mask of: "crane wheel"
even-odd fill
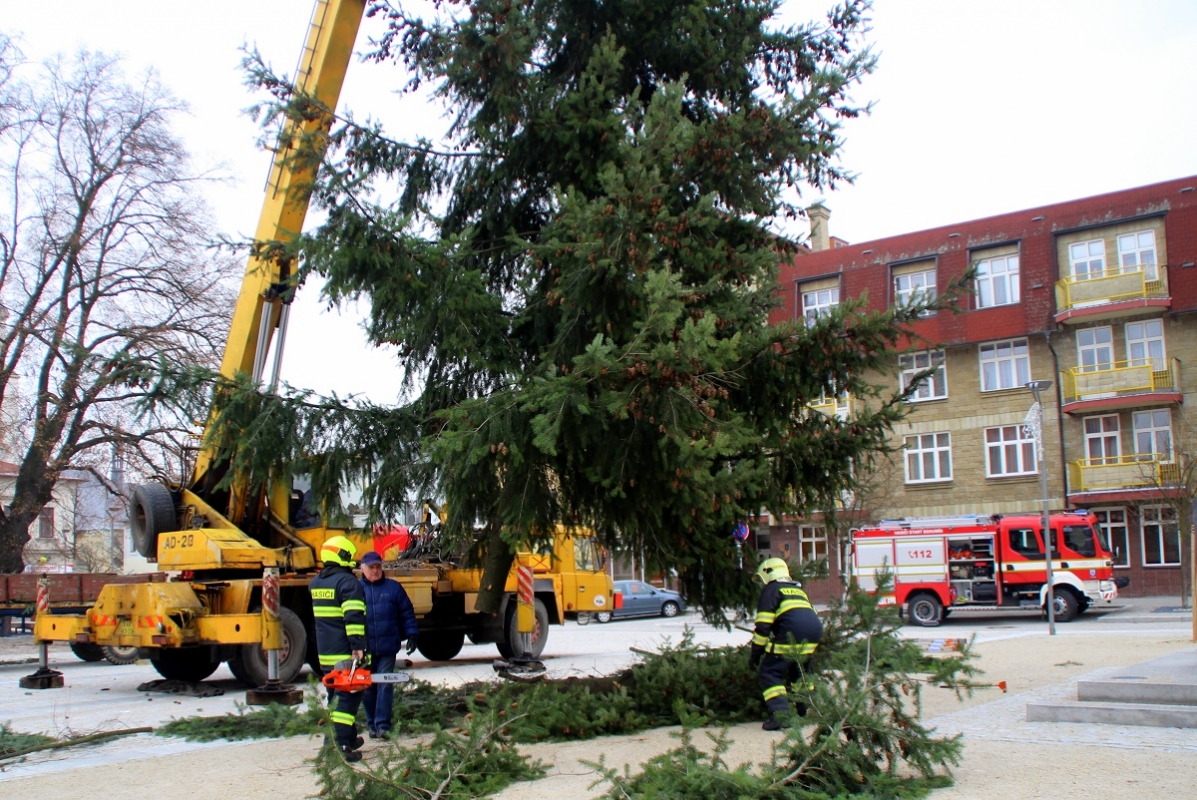
[[[151,660],[155,669],[163,678],[188,682],[196,682],[204,680],[214,673],[221,663],[209,661],[208,655],[210,648],[206,647],[179,649],[162,649]]]
[[[138,659],[138,647],[105,646],[103,649],[105,659],[115,665],[127,665],[135,663]]]
[[[137,486],[133,493],[130,523],[134,547],[142,557],[154,559],[157,555],[157,541],[159,533],[177,529],[178,523],[174,502],[169,490],[163,484],[152,483]]]
[[[86,662],[98,662],[104,659],[104,655],[103,648],[95,644],[79,642],[73,642],[69,645],[71,650],[77,657]]]
[[[517,628],[517,603],[514,599],[507,604],[506,621],[504,628],[505,633],[504,640],[497,645],[500,655],[507,660],[520,655],[532,658],[539,658],[546,646],[549,630],[549,619],[547,609],[542,600],[537,597],[534,601],[535,621],[532,637],[531,653],[521,653],[520,635]]]
[[[282,647],[279,652],[278,678],[281,683],[292,683],[305,664],[308,647],[308,636],[303,623],[295,612],[283,606],[280,610],[280,620],[282,627]],[[268,662],[266,653],[259,644],[245,644],[238,647],[236,656],[228,661],[229,669],[237,679],[247,686],[257,688],[265,685],[268,679]]]

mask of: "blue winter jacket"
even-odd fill
[[[400,651],[403,639],[418,635],[418,626],[413,606],[405,590],[398,582],[385,577],[374,584],[362,576],[360,580],[366,602],[366,627],[369,653],[376,655],[394,655]]]

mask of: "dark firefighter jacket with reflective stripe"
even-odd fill
[[[342,565],[327,564],[310,584],[320,665],[327,670],[340,661],[351,659],[353,650],[365,651],[367,647],[365,598],[360,583],[352,571]]]
[[[822,635],[822,623],[804,591],[793,582],[773,581],[765,586],[758,602],[752,648],[756,652],[762,651],[785,656],[805,656],[814,652]]]

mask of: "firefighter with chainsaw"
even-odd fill
[[[789,725],[790,707],[786,688],[797,682],[821,639],[823,626],[809,599],[798,583],[791,579],[787,563],[781,558],[770,558],[760,564],[754,578],[764,585],[758,603],[749,664],[758,671],[764,699],[769,715],[762,727],[766,730],[776,730]],[[806,713],[806,706],[800,701],[794,706],[800,717]]]
[[[363,661],[367,647],[365,598],[361,585],[352,570],[356,563],[356,547],[348,538],[338,535],[326,540],[321,549],[323,568],[310,584],[320,667],[326,673],[338,668],[347,668]],[[331,694],[329,704],[336,745],[347,761],[356,762],[362,759],[360,749],[364,741],[356,733],[355,718],[362,701],[362,691],[353,692],[336,689]]]

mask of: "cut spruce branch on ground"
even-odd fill
[[[592,764],[611,797],[642,796],[673,798],[743,794],[792,798],[861,797],[919,797],[951,780],[950,768],[958,763],[961,741],[936,735],[922,724],[922,693],[925,686],[943,686],[963,696],[979,686],[969,644],[948,656],[929,657],[916,642],[898,636],[901,621],[894,607],[878,607],[874,598],[851,591],[845,602],[834,604],[825,617],[824,641],[792,695],[809,709],[800,722],[782,735],[773,758],[764,764],[730,766],[724,762],[729,724],[764,718],[757,676],[748,668],[746,647],[709,648],[696,646],[688,632],[678,644],[664,643],[658,652],[640,652],[640,662],[617,675],[524,683],[480,682],[449,688],[413,681],[396,691],[396,724],[404,735],[371,751],[365,761],[349,766],[331,749],[323,751],[313,763],[326,798],[406,797],[394,787],[420,785],[411,797],[464,797],[496,791],[513,781],[534,779],[543,771],[514,748],[518,744],[581,739],[675,725],[683,726],[680,746],[620,775],[600,762]],[[306,711],[277,707],[222,717],[175,721],[174,734],[198,738],[296,735],[320,731],[322,696],[313,682]],[[695,730],[706,727],[714,748],[695,746]],[[424,733],[417,748],[400,746],[415,733]]]
[[[105,731],[63,739],[58,739],[40,734],[29,734],[13,732],[7,724],[0,726],[0,768],[8,761],[23,758],[28,755],[42,751],[62,749],[87,744],[93,744],[117,737],[142,733],[154,732],[152,727],[143,727]]]

